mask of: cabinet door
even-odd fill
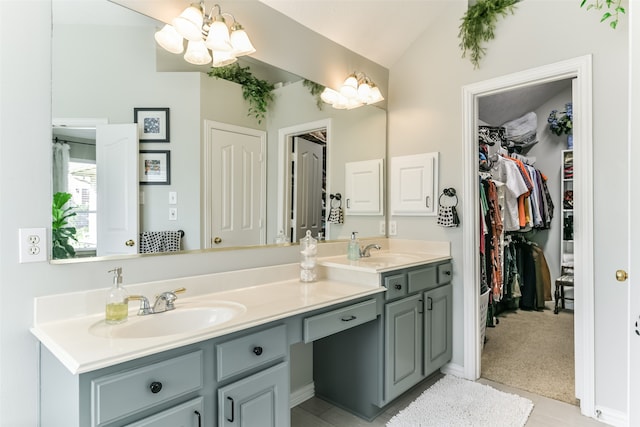
[[[382,159],[371,160],[356,162],[350,162],[345,164],[345,192],[346,204],[345,215],[383,215],[383,198],[382,194],[383,172],[383,164]]]
[[[421,311],[422,305],[422,293],[385,305],[385,402],[390,401],[420,381],[422,377],[422,315]]]
[[[219,427],[288,427],[290,423],[289,408],[289,388],[288,363],[285,362],[233,383],[218,390],[218,399]]]
[[[391,157],[391,215],[400,215],[417,216],[426,215],[436,215],[437,194],[438,182],[438,153],[426,153],[416,155]]]
[[[424,312],[425,332],[424,364],[425,368],[424,376],[428,375],[435,371],[451,360],[452,354],[452,285],[450,284],[428,291],[424,293],[424,300],[425,308]]]
[[[127,425],[127,427],[201,427],[207,425],[204,420],[203,403],[203,398],[200,397],[173,407],[158,414],[154,415],[132,424]]]

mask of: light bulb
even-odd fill
[[[329,104],[333,104],[338,101],[339,95],[339,93],[334,90],[330,88],[325,88],[321,94],[321,98],[324,102]]]

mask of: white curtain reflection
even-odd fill
[[[66,143],[57,141],[53,143],[53,195],[57,192],[68,192],[68,176],[69,158],[70,146]]]

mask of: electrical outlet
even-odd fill
[[[397,235],[397,225],[396,221],[389,221],[389,235],[393,236]]]
[[[386,226],[385,221],[380,221],[379,224],[379,234],[384,236],[386,233]]]
[[[177,220],[177,208],[170,208],[169,211],[169,220]]]
[[[47,253],[46,249],[47,245],[46,232],[46,228],[27,228],[23,229],[19,229],[19,262],[22,263],[47,261]]]

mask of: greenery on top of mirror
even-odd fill
[[[65,208],[65,206],[72,196],[70,193],[62,192],[58,192],[53,195],[52,212],[52,258],[57,259],[74,258],[76,254],[74,249],[69,242],[71,240],[77,241],[75,236],[76,232],[76,227],[69,226],[68,219],[76,215],[73,211],[73,207],[69,206]]]
[[[315,97],[318,109],[322,111],[324,106],[324,102],[321,98],[321,95],[325,88],[326,87],[310,80],[304,79],[303,81],[303,85],[308,88],[311,95]]]
[[[270,103],[273,101],[273,93],[274,85],[264,80],[256,78],[251,72],[249,67],[242,67],[236,63],[222,67],[213,68],[208,72],[208,76],[220,78],[242,85],[243,98],[249,101],[250,106],[248,115],[254,115],[258,120],[260,124],[264,118]]]

